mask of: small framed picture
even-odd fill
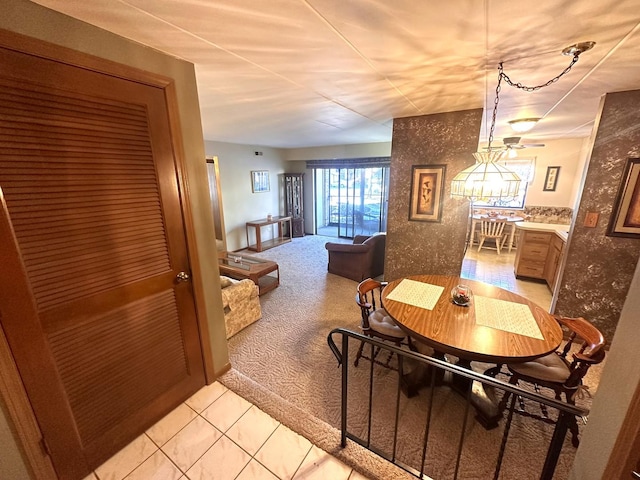
[[[442,206],[442,198],[444,189],[445,165],[414,165],[412,168],[412,178],[410,200],[409,220],[420,221],[437,222],[441,222]]]
[[[557,186],[558,179],[559,173],[561,166],[548,166],[547,169],[546,175],[543,188],[543,191],[555,191]]]
[[[252,191],[254,193],[266,192],[270,191],[269,171],[265,170],[261,170],[257,171],[251,171]]]

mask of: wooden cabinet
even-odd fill
[[[515,272],[516,278],[531,278],[545,281],[551,290],[555,289],[555,284],[557,280],[560,263],[564,247],[564,241],[555,232],[531,231],[522,230],[520,234],[520,238],[515,261]]]
[[[300,237],[304,236],[304,224],[303,201],[303,173],[284,173],[285,201],[286,216],[291,217],[292,229],[293,237]]]
[[[556,235],[554,235],[551,240],[545,268],[545,279],[549,287],[553,292],[558,276],[560,261],[564,247],[564,243],[562,239]]]
[[[515,262],[515,272],[516,278],[525,277],[539,279],[543,280],[544,278],[546,260],[549,250],[552,236],[556,235],[552,232],[544,232],[522,231],[519,239],[520,243],[517,250]]]

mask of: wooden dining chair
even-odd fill
[[[382,306],[381,298],[382,292],[388,282],[382,282],[367,278],[358,284],[355,299],[361,310],[361,327],[363,334],[371,337],[375,337],[392,343],[399,347],[404,344],[408,346],[412,351],[416,351],[410,337],[402,330],[395,323]],[[354,362],[354,366],[358,366],[360,358],[364,358],[375,362],[389,368],[392,355],[391,351],[385,363],[376,360],[380,348],[374,349],[373,358],[368,358],[363,355],[364,342],[361,343]]]
[[[506,219],[487,218],[483,218],[480,223],[479,241],[478,252],[482,249],[486,240],[489,239],[495,241],[495,248],[499,256],[502,247],[506,239],[506,235],[504,234],[504,230],[506,223]],[[485,246],[484,248],[490,248]]]
[[[536,392],[540,392],[540,387],[545,387],[554,391],[556,399],[561,400],[564,393],[566,403],[575,404],[576,397],[582,394],[589,388],[583,385],[583,379],[590,367],[603,361],[605,357],[605,340],[601,332],[592,324],[583,318],[571,318],[554,315],[554,317],[565,330],[569,332],[569,338],[562,350],[547,355],[529,362],[506,365],[512,377],[508,380],[512,385],[517,385],[521,382],[526,382],[533,385]],[[569,427],[572,434],[572,442],[575,447],[579,446],[578,427],[575,417],[572,417]],[[510,393],[505,393],[499,405],[500,412],[504,412]],[[550,421],[545,408],[542,408],[542,416],[527,413],[527,415],[546,421]],[[568,358],[574,342],[579,343],[579,349]],[[519,413],[523,413],[525,404],[521,401]]]

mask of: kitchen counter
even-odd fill
[[[532,222],[527,222],[523,221],[521,222],[516,222],[515,224],[516,228],[523,230],[530,231],[537,231],[554,232],[565,242],[567,241],[570,225],[566,224],[555,224]]]

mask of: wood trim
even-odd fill
[[[630,472],[635,468],[640,456],[640,383],[636,386],[636,390],[627,410],[625,418],[623,422],[610,457],[609,457],[603,478],[619,478],[617,479],[632,478]]]
[[[210,383],[209,381],[208,384],[213,383],[219,377],[231,370],[232,366],[230,363],[226,363],[219,371],[213,373],[212,379]]]
[[[30,470],[33,477],[41,480],[58,479],[49,456],[44,453],[40,445],[40,441],[43,437],[32,409],[16,365],[14,361],[3,330],[0,324],[0,399],[5,406],[13,425],[21,440],[21,449],[25,462]]]
[[[173,79],[156,73],[147,71],[17,33],[0,28],[0,46],[5,48],[111,76],[163,89],[166,97],[170,122],[171,138],[177,165],[181,204],[185,216],[188,251],[193,269],[192,276],[197,279],[202,277],[195,248],[195,230],[191,217],[192,210],[189,195],[189,187],[185,172],[183,140],[181,134],[176,90]],[[15,428],[15,438],[19,440],[24,451],[25,460],[36,478],[48,480],[58,478],[48,456],[44,456],[40,443],[42,436],[29,401],[16,368],[11,351],[4,336],[4,332],[0,332],[0,398],[7,406],[7,412]],[[199,286],[194,289],[200,339],[203,346],[203,360],[206,382],[210,383],[232,367],[228,363],[216,372],[210,345],[206,340],[210,334],[207,323],[203,318],[202,312],[206,312],[204,300],[204,292],[199,281],[193,283]]]
[[[11,31],[0,29],[0,46],[12,50],[52,60],[96,72],[156,87],[164,88],[173,82],[171,78],[155,73],[143,70],[89,54],[51,43]]]
[[[196,306],[196,315],[200,336],[201,349],[203,356],[205,380],[207,384],[213,383],[215,368],[214,361],[209,340],[211,334],[206,318],[206,310],[205,293],[202,288],[202,271],[200,267],[200,259],[198,253],[195,229],[193,222],[193,212],[191,200],[191,191],[187,175],[184,154],[184,142],[181,134],[179,110],[176,91],[174,83],[170,83],[164,88],[170,126],[172,135],[171,140],[176,161],[176,165],[179,193],[185,225],[187,248],[192,279],[197,280],[191,282]]]

